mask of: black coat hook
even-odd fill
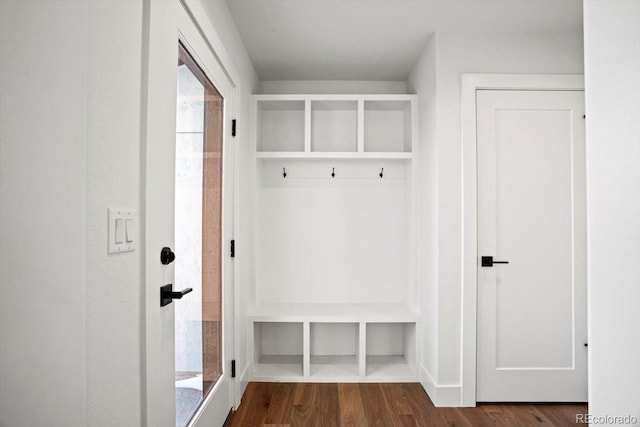
[[[383,179],[383,176],[384,168],[382,168],[379,175],[381,179],[382,177]]]
[[[283,166],[283,178],[286,178],[287,176],[286,170]]]
[[[335,168],[336,167],[332,168],[332,172],[331,174],[332,178],[335,178]]]

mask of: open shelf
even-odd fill
[[[258,305],[249,315],[254,321],[267,322],[285,321],[290,322],[302,322],[306,321],[317,322],[343,322],[347,323],[368,322],[416,322],[421,316],[405,304],[395,303],[350,304],[342,303],[333,304],[329,303],[316,303],[312,304],[300,303],[271,303]]]
[[[268,378],[293,377],[302,376],[303,370],[302,372],[303,359],[302,355],[297,356],[289,355],[268,356],[262,355],[258,362],[254,364],[253,373],[254,377],[259,378]]]
[[[399,95],[255,95],[256,150],[257,158],[392,158],[410,159],[415,137],[412,131],[415,103],[415,95],[397,94]]]
[[[416,344],[416,323],[402,322],[404,323],[367,323],[366,328],[366,375],[378,377],[414,377],[416,373],[415,366]]]
[[[346,152],[355,153],[357,150],[357,129],[358,103],[355,101],[315,101],[311,100],[311,152],[329,152],[333,153]]]
[[[359,373],[358,357],[354,355],[346,356],[315,356],[311,355],[311,368],[310,375],[312,379],[323,378],[336,378],[343,382],[345,377],[357,377]]]
[[[305,102],[288,100],[276,101],[257,101],[257,107],[256,152],[303,152],[305,144]]]
[[[410,160],[414,156],[409,152],[327,152],[256,152],[256,157],[260,159],[369,159]]]
[[[403,355],[396,355],[394,356],[367,356],[366,360],[367,372],[367,376],[384,377],[414,377],[416,374],[413,367],[411,365]]]
[[[347,376],[359,376],[359,368],[358,350],[359,346],[359,323],[310,323],[310,377],[332,377],[341,378]]]
[[[254,330],[254,366],[253,373],[254,377],[294,377],[303,375],[303,324],[299,322],[256,322],[253,324]]]
[[[364,152],[412,152],[411,111],[411,101],[368,101],[364,100]]]
[[[251,381],[274,381],[357,382],[418,381],[416,362],[416,342],[418,334],[418,315],[398,306],[392,307],[378,306],[383,310],[374,314],[374,308],[347,304],[343,307],[339,304],[301,304],[293,307],[296,313],[282,311],[283,306],[263,307],[260,315],[254,314],[250,320],[254,334],[254,365]],[[265,318],[288,319],[275,321],[257,320]]]

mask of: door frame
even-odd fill
[[[242,102],[240,98],[244,92],[245,84],[240,73],[214,25],[210,20],[200,0],[179,0],[180,4],[184,7],[210,51],[215,57],[219,65],[225,73],[227,78],[233,87],[233,117],[228,118],[238,120],[243,113],[241,109]],[[234,146],[233,167],[233,209],[234,215],[233,238],[237,240],[240,235],[240,221],[238,221],[238,211],[240,196],[237,190],[240,176],[240,166],[238,150],[245,142],[245,135],[240,128],[232,142]],[[240,342],[236,338],[243,329],[241,325],[240,278],[239,271],[242,260],[236,257],[233,261],[234,268],[233,287],[233,318],[234,328],[233,351],[234,357],[246,349],[240,348]],[[240,403],[243,391],[241,383],[242,377],[241,372],[236,374],[233,393],[233,402],[236,408]],[[222,253],[228,253],[229,246],[223,246]]]
[[[476,406],[477,316],[477,272],[478,264],[477,241],[477,216],[478,212],[477,199],[477,156],[476,111],[476,90],[584,90],[584,76],[577,74],[514,75],[510,74],[463,74],[461,86],[462,165],[462,267],[462,325],[461,348],[462,363],[461,368],[461,406],[472,407]]]
[[[144,23],[143,77],[142,110],[141,180],[143,191],[143,213],[144,223],[141,229],[141,261],[143,266],[142,361],[144,376],[142,380],[143,425],[154,426],[166,418],[167,410],[158,408],[158,404],[150,395],[157,384],[151,373],[162,366],[150,359],[150,354],[167,344],[159,340],[168,317],[158,315],[159,293],[157,248],[164,243],[150,234],[151,227],[159,221],[156,214],[149,215],[155,199],[160,191],[149,183],[149,169],[163,167],[173,170],[170,159],[162,159],[163,165],[151,164],[149,160],[154,146],[167,141],[171,120],[175,121],[175,107],[157,108],[166,100],[158,88],[177,67],[178,43],[182,42],[207,76],[229,103],[230,117],[225,117],[224,127],[225,136],[232,120],[238,116],[239,97],[242,92],[240,75],[201,3],[196,0],[175,0],[159,2],[146,0],[143,4]],[[227,318],[232,323],[232,331],[238,326],[238,277],[236,264],[229,260],[226,241],[238,234],[238,223],[235,219],[238,195],[233,189],[238,173],[235,154],[227,160],[225,154],[223,181],[223,192],[231,189],[230,204],[223,214],[232,220],[231,236],[225,235],[222,253],[223,257],[222,272],[230,269],[232,274],[231,295],[223,296],[223,312],[229,308],[232,312]],[[200,421],[205,422],[214,415],[206,410],[211,397],[216,393],[217,383],[194,416],[190,424]],[[230,383],[231,404],[237,406],[237,385],[234,378]],[[230,338],[231,354],[239,352],[233,334]],[[237,147],[239,138],[225,141],[225,151],[232,145]],[[214,63],[222,72],[209,69],[206,65]],[[227,362],[222,372],[231,372]],[[163,321],[160,325],[154,323],[159,318]],[[176,422],[172,418],[171,425]]]

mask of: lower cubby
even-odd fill
[[[254,322],[253,326],[254,338],[254,361],[253,376],[258,377],[295,377],[303,375],[303,322]]]
[[[354,377],[359,376],[359,323],[310,323],[310,377],[331,377],[335,378]]]
[[[416,377],[416,322],[409,323],[366,323],[366,375],[378,377]]]
[[[370,305],[324,304],[281,304],[261,307],[250,316],[249,341],[253,354],[253,365],[250,381],[332,382],[405,382],[418,381],[417,356],[419,329],[419,314],[410,311],[406,306],[387,304]]]

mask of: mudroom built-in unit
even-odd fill
[[[413,161],[417,136],[415,95],[270,95],[252,95],[252,141],[254,148],[254,248],[255,276],[248,313],[248,341],[251,364],[250,379],[256,381],[371,382],[418,381],[418,364],[420,316],[415,279],[415,195],[416,169]]]

